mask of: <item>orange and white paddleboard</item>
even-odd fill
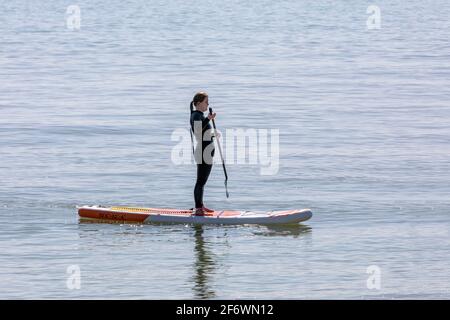
[[[82,206],[77,208],[81,220],[107,221],[124,222],[153,223],[182,223],[205,224],[284,224],[297,223],[308,220],[312,217],[312,213],[310,209],[287,210],[281,211],[260,212],[244,211],[216,211],[208,213],[204,216],[194,216],[192,210],[166,209],[152,208],[125,207]]]

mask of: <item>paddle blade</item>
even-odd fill
[[[227,181],[225,181],[226,196],[228,198],[229,198],[229,194],[227,186]]]

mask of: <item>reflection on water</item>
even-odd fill
[[[193,290],[195,295],[195,299],[210,299],[216,297],[215,291],[210,287],[211,281],[210,279],[216,269],[216,264],[213,258],[214,254],[208,249],[208,244],[203,235],[204,230],[202,225],[193,225],[195,242],[195,262],[194,285]],[[308,226],[299,224],[292,224],[288,225],[278,225],[256,226],[259,230],[253,231],[251,232],[257,236],[291,236],[295,238],[309,234],[312,232],[312,228]]]
[[[210,299],[216,296],[215,292],[209,287],[209,277],[215,266],[214,260],[212,258],[212,253],[207,250],[203,236],[203,226],[199,225],[194,225],[195,249],[195,254],[196,256],[195,261],[194,288],[195,299]]]
[[[253,238],[255,244],[262,237],[308,238],[312,231],[311,227],[299,224],[279,225],[219,226],[215,227],[198,225],[164,225],[164,227],[152,224],[148,225],[136,224],[138,225],[94,223],[80,220],[78,224],[78,231],[79,239],[84,241],[79,243],[79,249],[89,251],[94,249],[98,253],[104,254],[112,249],[123,251],[125,249],[132,251],[143,251],[158,237],[163,236],[159,243],[176,243],[179,236],[173,236],[175,232],[190,238],[193,233],[194,248],[190,273],[191,277],[189,285],[194,299],[214,299],[220,296],[221,292],[214,287],[214,278],[217,274],[219,269],[226,268],[231,261],[227,261],[226,265],[219,261],[217,250],[223,250],[224,246],[230,251],[237,250],[242,243],[237,242],[236,247],[227,240],[240,238],[244,234]],[[214,232],[220,229],[221,246],[214,241]],[[167,252],[167,257],[173,255],[172,249]],[[207,230],[214,230],[210,238]],[[241,260],[236,263],[243,263]]]
[[[86,224],[118,224],[120,225],[125,223],[123,221],[109,220],[96,219],[96,220],[81,218],[78,219],[78,223],[79,225]],[[139,223],[134,223],[137,224],[141,224]]]
[[[312,228],[306,225],[298,224],[288,224],[286,225],[271,225],[261,226],[259,230],[253,232],[254,235],[269,236],[291,236],[295,238],[301,236],[309,234],[312,232]]]

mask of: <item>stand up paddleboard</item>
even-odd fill
[[[182,223],[205,224],[288,224],[297,223],[308,220],[312,217],[312,212],[308,209],[277,211],[263,212],[239,211],[215,211],[204,216],[194,216],[192,210],[162,209],[154,208],[120,207],[83,206],[78,208],[78,213],[81,220],[124,222],[151,223]]]

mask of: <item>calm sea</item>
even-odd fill
[[[169,1],[155,0],[49,1],[1,1],[0,6],[0,299],[114,299],[256,299],[450,299],[450,6],[448,1],[236,1]],[[177,165],[172,158],[174,131],[188,129],[189,103],[195,91],[208,91],[211,105],[218,114],[216,124],[221,129],[279,130],[278,173],[262,176],[260,164],[228,164],[230,199],[225,198],[222,167],[215,165],[206,188],[205,204],[216,209],[262,210],[312,208],[314,218],[300,225],[279,227],[250,226],[135,225],[80,223],[75,206],[89,204],[192,208],[195,165]]]

